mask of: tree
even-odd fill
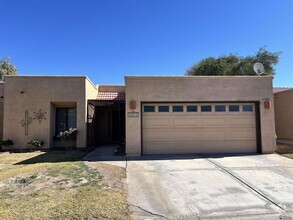
[[[7,57],[6,57],[0,60],[0,81],[4,81],[5,76],[8,75],[17,75],[17,70],[15,66],[11,63],[11,58]]]
[[[241,57],[233,54],[226,56],[221,56],[217,58],[209,57],[200,61],[187,70],[186,74],[192,76],[206,76],[208,75],[212,76],[229,75],[255,75],[253,68],[253,63],[259,62],[263,64],[265,71],[265,75],[275,75],[275,67],[278,63],[280,58],[281,52],[269,52],[264,45],[252,56]]]

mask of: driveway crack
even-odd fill
[[[228,174],[249,188],[262,197],[276,206],[282,210],[286,212],[288,211],[283,208],[283,207],[278,204],[261,192],[253,187],[249,184],[236,175],[231,171],[230,171],[224,167],[220,165],[214,161],[204,156],[205,159],[216,166],[217,167],[224,172]]]
[[[140,209],[141,210],[151,215],[159,217],[166,219],[169,219],[165,216],[160,214],[154,213],[143,208],[137,205],[130,204],[130,205]]]

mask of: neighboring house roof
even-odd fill
[[[273,93],[276,93],[286,91],[292,89],[293,89],[292,87],[274,87],[273,89]]]
[[[109,100],[124,101],[125,99],[125,92],[99,92],[97,96],[97,100]]]

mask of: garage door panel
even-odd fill
[[[221,129],[209,128],[203,128],[202,136],[202,140],[227,140],[227,132],[225,128],[224,130],[224,128],[220,130]]]
[[[178,142],[153,141],[149,141],[145,142],[144,149],[144,153],[149,155],[154,154],[176,154],[197,153],[255,153],[256,151],[255,147],[253,147],[254,141],[243,141],[241,145],[239,145],[238,141],[221,141],[205,140],[200,141],[182,141],[179,145]]]
[[[172,142],[164,141],[147,141],[145,142],[143,147],[145,155],[146,154],[165,154],[169,152],[171,152],[171,146]]]
[[[171,135],[173,138],[173,140],[182,140],[180,141],[189,140],[200,140],[202,136],[202,132],[200,128],[195,129],[189,128],[184,128],[180,129],[176,128],[171,130]]]
[[[168,117],[157,117],[153,116],[155,117],[148,117],[144,118],[144,127],[152,127],[156,126],[161,127],[169,127],[170,125],[170,118]]]
[[[209,118],[202,118],[201,121],[202,126],[218,126],[223,127],[223,125],[225,125],[226,120],[225,116],[224,118],[222,117],[223,118],[218,118],[210,116]]]
[[[202,153],[246,153],[251,152],[249,153],[256,152],[256,150],[254,140],[248,140],[241,141],[239,144],[239,141],[228,140],[222,141],[217,141],[209,140],[207,141],[203,141],[202,144]]]
[[[232,125],[239,125],[243,126],[246,125],[250,125],[254,127],[255,125],[255,120],[253,116],[242,115],[242,116],[240,115],[236,117],[230,117],[229,120],[229,124]]]
[[[170,129],[146,129],[144,130],[144,134],[143,136],[145,140],[154,141],[165,141],[170,140],[171,136],[170,138]]]
[[[230,140],[229,142],[228,140],[228,146],[227,150],[232,153],[256,153],[255,140],[240,140],[242,141],[237,140],[233,141],[234,140]]]
[[[196,146],[193,142],[183,142],[180,146],[178,145],[174,142],[165,141],[161,142],[159,141],[157,142],[147,141],[144,146],[144,153],[147,154],[151,155],[152,154],[172,154],[181,153],[179,154],[188,153],[194,153]]]
[[[194,118],[196,117],[187,117],[189,116],[181,117],[175,116],[175,117],[172,121],[173,126],[179,127],[177,126],[182,126],[187,127],[185,126],[195,127],[200,125],[200,121],[198,117]]]
[[[196,104],[198,111],[194,112],[186,112],[186,106],[191,104],[179,104],[184,106],[184,112],[172,112],[172,105],[177,105],[173,103],[168,104],[164,102],[164,105],[170,105],[170,112],[157,112],[142,114],[143,144],[143,154],[173,154],[196,153],[252,153],[256,152],[256,139],[255,112],[242,112],[241,103],[233,103],[233,105],[239,105],[239,112],[229,112],[228,107],[231,103],[221,103],[221,105],[226,105],[226,112],[215,112],[215,105],[220,105],[216,103],[207,104],[212,106],[212,112],[201,112],[200,103]],[[248,104],[254,105],[252,102]],[[155,106],[159,104],[151,104]]]
[[[256,134],[255,130],[251,129],[238,129],[240,130],[233,129],[235,130],[231,130],[230,135],[230,139],[239,140],[243,140],[247,139],[254,140],[256,139]]]
[[[198,151],[199,149],[200,148],[196,146],[198,146],[196,142],[194,141],[182,141],[181,141],[179,146],[178,143],[179,142],[173,142],[171,145],[170,151],[173,153],[185,154],[186,153],[195,153],[197,149]]]

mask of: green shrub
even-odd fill
[[[5,140],[0,141],[0,146],[9,146],[14,145],[13,141],[9,139]]]
[[[44,145],[44,141],[39,140],[35,138],[31,140],[27,143],[29,144],[36,147],[42,147]]]

